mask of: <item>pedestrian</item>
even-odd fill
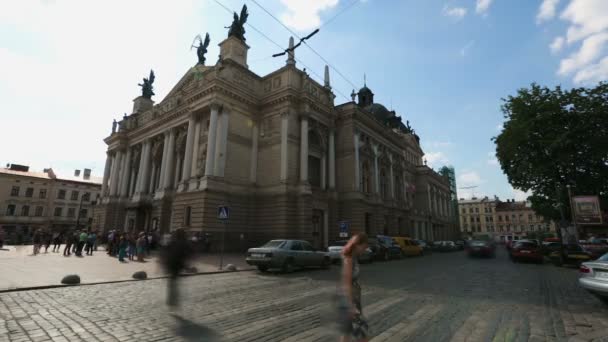
[[[73,242],[73,235],[68,231],[67,233],[66,231],[65,238],[64,236],[66,246],[65,246],[63,254],[65,256],[69,256],[72,254],[70,253]]]
[[[119,243],[120,237],[117,231],[114,231],[112,242],[112,250],[111,255],[113,256],[117,256],[119,248]]]
[[[86,243],[88,238],[88,235],[84,230],[80,233],[78,243],[77,255],[82,257],[82,252]]]
[[[128,257],[130,261],[134,261],[136,253],[136,239],[134,234],[130,234],[128,240]]]
[[[189,258],[193,255],[190,243],[188,242],[184,229],[177,229],[173,234],[169,243],[163,251],[161,258],[162,265],[169,274],[168,283],[167,304],[172,312],[179,306],[178,279],[178,275],[186,266]]]
[[[144,256],[146,240],[144,232],[141,232],[138,239],[137,238],[136,245],[137,261],[142,262],[144,261]]]
[[[122,235],[120,236],[119,245],[118,258],[120,262],[125,262],[124,258],[126,254],[127,246],[127,241],[124,235]]]
[[[339,307],[340,311],[339,320],[340,318],[341,342],[351,341],[353,338],[357,341],[367,341],[368,331],[368,325],[363,316],[362,312],[361,289],[359,282],[359,265],[357,260],[360,255],[364,253],[368,246],[368,239],[366,234],[362,233],[357,233],[347,243],[342,252],[342,271],[341,282],[340,303]]]
[[[145,251],[147,256],[149,257],[150,253],[150,249],[151,243],[152,238],[150,234],[146,233],[145,236]]]
[[[40,229],[36,230],[32,237],[33,243],[33,254],[36,255],[40,252],[40,249],[42,241],[42,234],[40,230],[38,230]]]
[[[60,247],[62,239],[62,233],[59,232],[55,232],[53,235],[53,252],[60,252]]]
[[[93,254],[93,250],[97,237],[95,232],[90,232],[87,237],[86,246],[86,254],[92,256]]]
[[[113,243],[114,231],[112,230],[108,233],[107,240],[107,254],[111,256],[112,254]]]
[[[72,237],[72,253],[77,254],[77,251],[80,238],[80,232],[79,230],[75,230]]]
[[[48,248],[50,247],[52,239],[52,236],[50,232],[45,230],[44,232],[43,230],[43,240],[45,248],[45,254],[49,253],[48,252]]]

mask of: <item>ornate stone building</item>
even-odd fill
[[[247,67],[248,46],[235,36],[230,36],[220,44],[220,60],[213,66],[198,64],[190,69],[158,105],[146,97],[135,98],[133,112],[118,123],[118,129],[105,139],[108,147],[101,202],[96,208],[94,225],[99,229],[156,230],[166,233],[177,228],[210,233],[218,240],[224,231],[227,248],[252,246],[273,238],[296,238],[308,240],[320,248],[338,237],[338,221],[350,221],[351,232],[365,231],[371,234],[414,235],[427,238],[450,237],[455,227],[449,205],[450,192],[447,180],[423,164],[418,136],[391,111],[373,101],[373,92],[365,86],[352,97],[353,101],[336,106],[326,67],[324,84],[319,84],[298,68],[292,50],[283,67],[265,76],[259,76]],[[231,207],[230,218],[225,225],[216,217],[220,205]]]

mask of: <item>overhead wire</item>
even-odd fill
[[[263,37],[281,49],[285,48],[279,44],[251,24],[246,22],[246,25],[254,30]],[[320,84],[324,78],[316,72],[299,59],[294,57],[295,60],[305,67],[307,71],[309,71],[313,74],[318,77]],[[222,3],[218,0],[213,0],[223,8],[229,13],[233,13],[234,11],[227,7]],[[337,89],[332,89],[334,90],[348,101],[350,101],[350,99],[340,91]],[[262,9],[266,11],[263,7]]]

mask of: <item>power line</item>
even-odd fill
[[[297,33],[292,30],[261,5],[255,0],[250,0],[264,11],[269,15],[282,26],[286,29],[292,34],[299,39],[314,53],[320,58],[340,76],[354,88],[358,87],[347,78],[335,67],[305,41],[302,41],[302,39]],[[349,6],[353,6],[352,2]],[[336,18],[334,17],[332,20]]]
[[[278,47],[278,48],[283,49],[283,47],[258,29],[249,23],[246,22],[246,25],[254,30],[269,41]],[[299,59],[295,58],[297,62],[301,64],[312,73],[318,77],[319,81],[319,83],[323,81],[323,77],[321,76]],[[234,11],[227,7],[218,0],[214,0],[215,2],[227,11],[227,12],[232,14]],[[334,89],[337,93],[343,97],[349,102],[349,98],[337,89]]]
[[[320,29],[323,27],[327,26],[328,24],[334,20],[339,16],[344,13],[355,5],[361,2],[361,0],[353,0],[352,2],[345,6],[342,10],[332,17],[323,23],[319,28]]]

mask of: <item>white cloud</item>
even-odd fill
[[[463,7],[451,7],[446,4],[443,8],[442,11],[442,15],[444,16],[451,17],[458,21],[462,19],[466,16],[467,12],[467,9]]]
[[[496,157],[495,152],[490,152],[489,151],[488,156],[487,164],[493,166],[498,166],[499,164],[499,163]]]
[[[493,0],[477,0],[476,3],[476,12],[477,14],[486,15]]]
[[[537,18],[537,23],[542,23],[543,21],[547,21],[553,19],[555,16],[556,12],[556,8],[559,2],[559,0],[543,0],[536,18]]]
[[[281,21],[286,25],[296,30],[301,31],[311,30],[320,26],[321,22],[320,13],[336,6],[339,0],[281,0],[282,4],[287,7],[287,12],[282,13],[280,16]]]
[[[556,39],[550,46],[552,52],[562,48],[564,44],[573,45],[580,42],[577,49],[566,58],[561,60],[558,74],[562,76],[572,76],[575,83],[580,84],[592,84],[606,79],[608,71],[608,37],[608,0],[570,0],[565,10],[561,13],[560,18],[569,23],[564,43]]]
[[[556,37],[550,45],[550,49],[553,54],[558,53],[563,48],[565,41],[565,40],[563,37],[559,36],[557,37]]]
[[[424,157],[430,167],[437,167],[448,164],[449,160],[446,155],[442,152],[428,152],[430,153],[426,153]]]
[[[496,130],[500,132],[501,131],[503,130],[503,124],[501,123],[496,126]]]
[[[481,177],[476,171],[468,170],[466,170],[462,172],[464,173],[459,174],[457,178],[458,185],[464,187],[472,186],[476,186],[485,182]]]
[[[460,51],[460,55],[463,57],[467,55],[469,50],[474,46],[475,42],[474,40],[470,40]]]
[[[510,188],[511,192],[511,198],[515,199],[517,201],[526,201],[528,197],[532,195],[532,192],[530,191],[524,192],[520,190],[516,189],[511,186]]]

